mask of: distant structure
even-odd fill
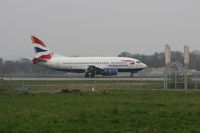
[[[168,75],[170,70],[171,58],[171,50],[169,45],[167,45],[169,44],[165,45],[165,63],[164,78],[164,89],[167,89],[168,87]]]
[[[165,63],[166,65],[170,65],[171,63],[171,50],[169,45],[167,45],[169,44],[165,45]]]
[[[189,62],[189,46],[184,46],[184,89],[188,89],[188,75],[187,72],[188,74]]]
[[[184,77],[183,76],[184,82],[184,89],[188,89],[188,73],[189,61],[190,63],[189,58],[189,46],[184,46],[184,69],[181,69],[180,65],[178,64],[180,63],[175,62],[173,65],[177,67],[179,71],[180,72],[182,73]],[[171,50],[169,45],[165,45],[165,62],[164,77],[164,89],[168,89],[168,81],[170,72],[171,60]],[[177,84],[175,80],[175,87],[176,89],[176,84]],[[175,79],[176,81],[176,76]]]

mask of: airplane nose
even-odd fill
[[[142,63],[141,64],[141,68],[146,68],[148,66],[146,64]]]

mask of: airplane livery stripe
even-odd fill
[[[31,36],[32,41],[33,45],[34,43],[39,44],[45,47],[46,47],[43,41],[40,40],[34,36]]]
[[[33,43],[33,46],[36,47],[41,48],[39,49],[50,50],[48,48],[36,43]]]
[[[41,59],[48,60],[52,58],[52,54],[50,52],[49,54],[40,56],[39,58]]]
[[[35,58],[38,58],[43,55],[47,55],[51,53],[50,51],[45,51],[47,52],[40,52],[35,54]]]
[[[41,52],[45,52],[48,51],[37,47],[34,47],[36,53]]]

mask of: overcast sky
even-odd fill
[[[159,52],[163,51],[165,44],[169,44],[173,50],[179,50],[183,51],[183,47],[185,44],[189,46],[191,50],[200,50],[200,0],[0,0],[0,57],[8,59],[14,59],[22,57],[32,57],[34,54],[30,38],[32,34],[42,39],[53,52],[68,56],[78,55],[81,56],[116,56],[123,51],[128,51],[132,53],[151,54],[157,51]]]

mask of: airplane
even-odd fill
[[[147,65],[138,60],[133,58],[121,57],[68,57],[56,54],[49,50],[46,46],[44,42],[35,36],[31,36],[32,43],[35,51],[35,55],[32,59],[32,63],[35,64],[53,69],[67,72],[76,73],[84,73],[85,77],[89,78],[93,78],[97,75],[109,76],[118,75],[118,73],[123,72],[129,72],[133,77],[133,74],[138,72],[146,68],[148,66]]]

